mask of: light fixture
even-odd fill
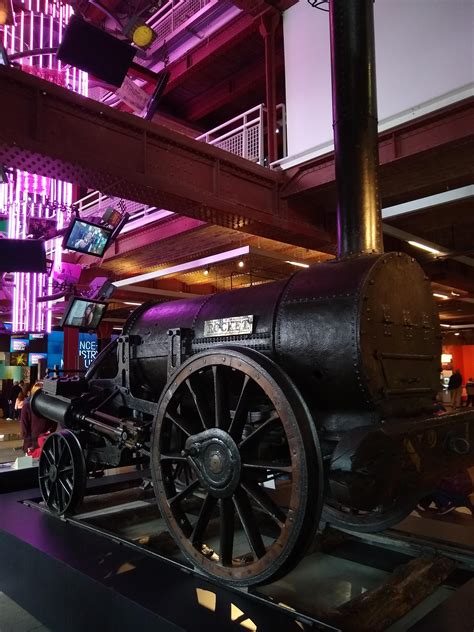
[[[452,360],[452,354],[444,354],[444,352],[441,356],[441,360],[442,364],[449,364]]]
[[[451,291],[451,295],[457,297],[461,296],[461,294],[453,291]]]
[[[291,265],[304,268],[308,268],[310,267],[309,264],[302,263],[294,261],[286,260],[285,263],[287,263]]]
[[[156,34],[150,26],[140,20],[139,16],[135,16],[124,28],[124,34],[131,39],[134,44],[138,47],[145,49],[156,39]]]
[[[459,336],[460,334],[460,332],[455,332],[454,334],[455,336]]]
[[[440,326],[442,327],[449,328],[452,326],[448,324],[441,323]]]
[[[238,262],[238,266],[239,268],[243,268],[245,265],[245,263],[241,258]]]
[[[432,247],[422,243],[416,241],[408,240],[408,243],[413,246],[434,254],[440,255],[441,253],[440,251]]]
[[[210,271],[210,267],[208,266],[204,269],[203,274],[206,276],[208,276]]]
[[[123,301],[123,304],[133,306],[140,306],[143,304],[140,302],[129,302]]]
[[[450,299],[449,298],[449,296],[435,292],[433,292],[433,296],[446,300]]]

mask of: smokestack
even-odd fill
[[[383,252],[383,241],[378,194],[378,150],[374,23],[373,0],[329,0],[330,18],[333,121],[335,148],[335,160],[338,201],[338,258],[344,258],[357,255]]]

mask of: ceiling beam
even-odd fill
[[[288,216],[286,203],[281,201],[280,191],[284,175],[214,147],[187,137],[129,114],[123,113],[73,93],[63,88],[12,68],[0,67],[0,87],[3,120],[9,123],[0,126],[0,163],[96,189],[105,194],[129,199],[244,232],[314,249],[332,251],[331,239],[327,232],[294,216]]]
[[[471,184],[474,172],[472,158],[474,147],[474,99],[470,98],[426,115],[379,134],[379,186],[384,205],[401,203],[425,195],[430,195],[454,187]],[[288,180],[281,192],[288,199],[302,195],[315,194],[335,188],[334,151],[330,152],[287,170]]]
[[[230,100],[237,100],[249,93],[254,91],[255,88],[260,88],[264,85],[265,77],[265,70],[263,60],[261,64],[257,63],[250,68],[245,68],[228,78],[217,83],[211,88],[187,101],[182,109],[183,117],[188,121],[195,122],[229,104]],[[276,69],[279,73],[284,67],[283,52],[282,54],[278,56]]]
[[[166,95],[170,93],[191,77],[204,68],[210,63],[214,63],[216,57],[224,54],[240,44],[252,33],[258,30],[259,21],[250,16],[243,13],[238,16],[229,24],[203,41],[182,57],[168,66],[170,74],[170,78],[164,93]]]

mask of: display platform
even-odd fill
[[[350,535],[313,551],[285,578],[263,586],[246,590],[225,588],[205,578],[187,565],[168,533],[164,530],[151,488],[141,484],[144,471],[106,477],[89,482],[88,493],[80,513],[69,519],[54,517],[41,507],[38,490],[33,489],[0,495],[0,589],[53,631],[93,629],[102,631],[141,630],[297,630],[386,630],[390,632],[445,630],[452,632],[473,632],[474,614],[470,605],[474,595],[473,562],[467,551],[464,563],[456,559],[456,573],[449,572],[449,581],[443,580],[397,621],[383,627],[366,613],[361,614],[364,626],[337,623],[337,617],[354,609],[371,600],[376,609],[388,609],[388,598],[395,600],[399,586],[392,579],[411,564],[425,574],[422,555],[438,553],[435,547],[428,551],[425,540],[413,539],[407,544],[406,535],[393,547],[390,542],[397,534],[381,534],[372,543],[369,536],[359,539]],[[443,620],[445,627],[432,627]],[[419,590],[416,582],[412,591]]]
[[[136,550],[30,507],[20,502],[38,494],[36,489],[0,495],[0,589],[51,630],[118,632],[122,630],[156,631],[175,630],[297,630],[306,629],[304,621],[296,614],[273,605],[261,598],[217,586],[181,564],[156,557],[152,558]],[[312,621],[308,629],[335,630],[338,628],[323,625],[316,627]]]

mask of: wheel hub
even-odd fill
[[[57,480],[58,472],[57,468],[55,465],[51,465],[49,471],[48,476],[49,474],[49,479],[51,482],[55,482]]]
[[[187,439],[183,453],[195,470],[201,483],[208,492],[217,497],[230,497],[235,490],[240,479],[241,465],[240,453],[236,444],[228,433],[218,428],[213,428],[191,436]]]

